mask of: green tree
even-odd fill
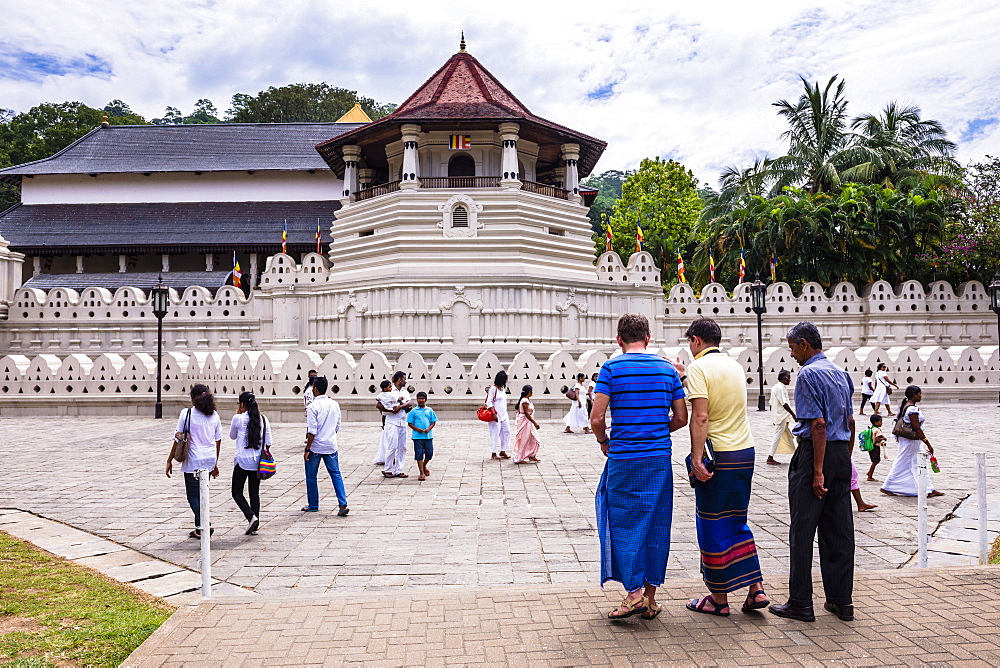
[[[158,125],[203,124],[212,124],[220,122],[217,109],[211,101],[203,98],[198,100],[195,104],[192,113],[185,116],[177,107],[167,106],[163,117],[153,119],[152,123]]]
[[[107,104],[103,109],[104,114],[108,116],[109,123],[113,125],[133,125],[146,124],[146,120],[140,115],[134,112],[128,104],[119,99],[114,99]]]
[[[643,159],[638,170],[628,176],[623,184],[621,197],[614,205],[609,220],[613,237],[612,247],[626,262],[635,250],[636,227],[641,224],[644,240],[644,250],[650,252],[660,269],[665,282],[671,282],[672,272],[666,271],[666,267],[672,267],[676,253],[686,246],[702,207],[702,201],[698,193],[696,181],[692,172],[673,160],[664,161],[659,158],[651,159]],[[604,239],[602,234],[595,237],[598,253],[604,252]]]
[[[231,108],[226,113],[227,120],[234,122],[253,123],[294,122],[322,122],[335,121],[358,103],[373,120],[383,117],[395,109],[396,105],[379,103],[370,98],[358,96],[357,92],[329,85],[324,82],[318,84],[296,83],[277,88],[272,86],[254,96],[243,93],[234,94]]]
[[[615,202],[621,197],[624,180],[633,172],[617,170],[608,170],[599,175],[593,175],[582,182],[583,186],[598,189],[598,194],[588,212],[593,232],[600,235],[603,240],[604,226],[610,217]]]

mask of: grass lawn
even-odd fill
[[[50,554],[0,531],[0,665],[29,667],[59,665],[118,665],[172,614],[174,608],[161,600],[110,579],[94,571]]]

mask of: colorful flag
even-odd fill
[[[739,276],[738,285],[744,282],[746,271],[746,264],[745,260],[744,251],[741,247],[740,255],[739,272]]]
[[[680,252],[678,250],[677,257],[677,267],[678,279],[680,283],[687,283],[685,275],[685,271],[684,262]]]
[[[236,251],[234,249],[233,256],[232,283],[234,287],[241,287],[241,282],[242,274],[238,260],[236,255]]]
[[[613,238],[611,229],[610,224],[605,225],[606,233],[605,237],[606,243],[606,252],[612,252],[612,240]]]
[[[285,220],[283,224],[282,237],[282,253],[287,255],[287,220]]]
[[[467,135],[450,135],[450,150],[467,150],[471,149],[471,136]]]
[[[714,256],[712,251],[710,248],[709,253],[709,260],[710,280],[711,284],[716,282],[715,273],[715,265]]]
[[[770,267],[771,281],[772,283],[776,282],[776,265],[777,267],[776,255],[772,254],[770,263]]]
[[[636,236],[636,252],[642,252],[643,234],[641,227],[641,225],[637,223]]]
[[[316,243],[316,254],[322,254],[321,247],[321,229],[319,221],[317,221],[317,227],[315,239]]]

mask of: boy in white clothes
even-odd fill
[[[397,371],[392,378],[394,389],[391,393],[395,398],[396,402],[391,409],[385,411],[385,420],[384,433],[386,441],[386,452],[383,476],[387,478],[392,477],[407,478],[407,474],[403,472],[406,454],[406,436],[407,412],[412,406],[409,393],[405,388],[406,378],[406,373],[402,371]]]

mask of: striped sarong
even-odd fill
[[[701,572],[709,591],[715,593],[727,593],[762,581],[755,541],[747,522],[747,514],[754,468],[754,447],[732,452],[716,452],[716,470],[712,479],[695,487],[697,537],[701,554]]]
[[[652,456],[625,460],[608,459],[597,489],[596,498],[597,524],[601,550],[601,585],[610,580],[620,582],[629,592],[645,585],[662,586],[669,556],[673,489],[671,460],[670,456]]]

